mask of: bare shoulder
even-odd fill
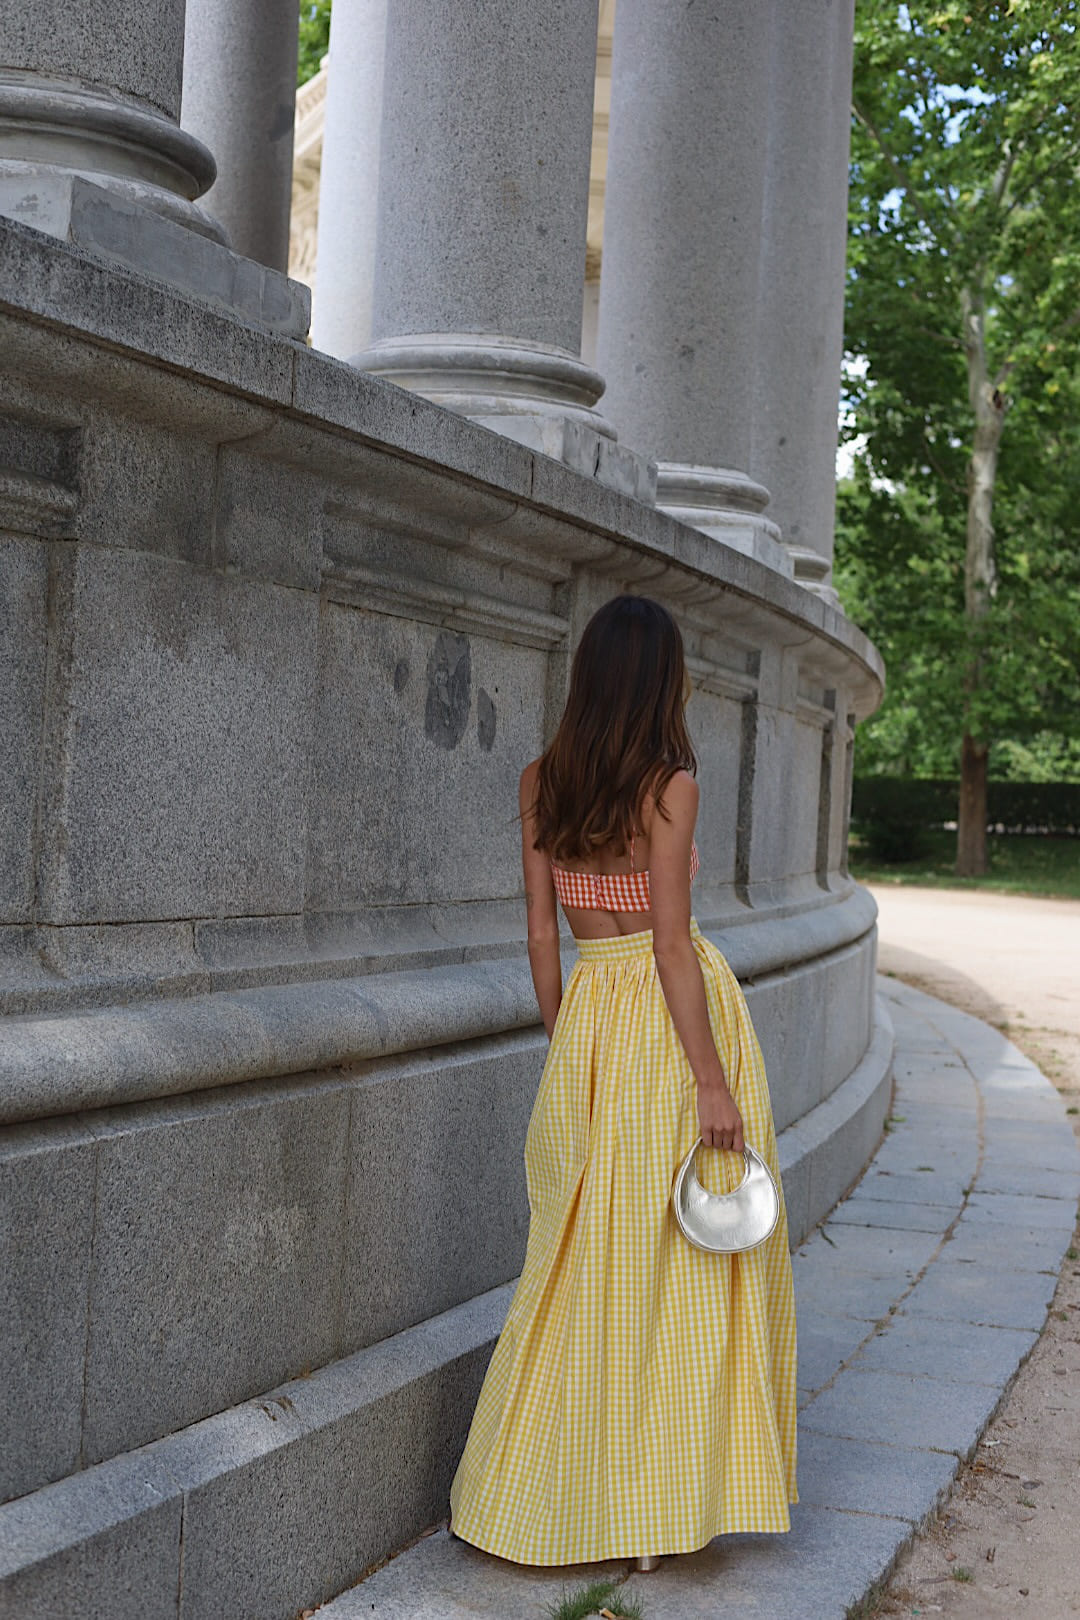
[[[661,818],[676,823],[688,821],[692,824],[696,819],[701,791],[696,780],[687,770],[679,769],[665,786],[659,801],[655,801],[650,793],[646,802],[650,815],[659,806],[663,813]]]

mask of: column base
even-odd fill
[[[213,240],[117,193],[72,174],[55,174],[35,188],[33,213],[12,206],[12,197],[19,197],[19,184],[0,166],[0,212],[125,268],[167,284],[243,320],[289,338],[303,339],[310,321],[311,290],[280,273],[231,251],[223,242]]]
[[[738,471],[660,461],[658,465],[657,505],[672,517],[757,560],[791,579],[795,569],[777,525],[762,515],[769,498],[767,489]]]
[[[472,415],[471,419],[569,467],[584,476],[650,506],[656,506],[657,484],[657,465],[642,454],[621,445],[595,428],[577,420],[540,414],[505,414],[492,416]]]
[[[495,334],[435,333],[386,338],[352,358],[351,363],[443,406],[515,437],[507,418],[521,417],[578,423],[607,439],[615,439],[614,429],[593,407],[605,388],[601,376],[568,351]]]
[[[55,197],[74,176],[84,177],[120,197],[221,243],[227,241],[223,227],[194,201],[211,187],[217,173],[213,156],[204,145],[161,113],[75,82],[49,80],[35,74],[9,69],[0,72],[0,212],[25,224],[56,234],[45,221],[56,208]]]
[[[833,607],[840,608],[839,597],[830,580],[831,564],[829,559],[807,547],[788,544],[785,548],[793,563],[795,582]]]

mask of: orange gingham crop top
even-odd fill
[[[550,863],[556,894],[563,906],[579,909],[599,909],[622,913],[645,912],[651,909],[649,878],[648,870],[638,872],[634,868],[634,834],[630,841],[631,873],[598,874],[574,871]],[[691,884],[699,869],[700,863],[696,842],[692,842],[690,861],[690,880]]]

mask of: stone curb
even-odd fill
[[[991,1027],[896,981],[879,980],[896,1030],[896,1094],[886,1138],[857,1187],[794,1256],[800,1339],[800,1496],[789,1535],[721,1537],[699,1553],[669,1560],[658,1575],[632,1579],[646,1620],[698,1620],[736,1612],[742,1620],[839,1620],[890,1572],[900,1552],[947,1492],[962,1462],[970,1456],[1042,1329],[1074,1224],[1080,1188],[1080,1156],[1058,1092],[1033,1064]],[[462,1620],[483,1616],[540,1615],[565,1590],[596,1574],[622,1575],[625,1565],[543,1571],[494,1561],[439,1530],[318,1611],[320,1620]]]

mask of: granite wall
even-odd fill
[[[589,613],[616,590],[643,590],[669,603],[683,625],[694,684],[689,720],[702,762],[696,916],[743,979],[768,1061],[794,1238],[819,1219],[866,1162],[888,1103],[890,1032],[873,1007],[874,907],[844,865],[854,723],[880,700],[882,667],[872,646],[839,612],[754,560],[521,446],[196,298],[0,219],[0,898],[0,1366],[0,1613],[285,1617],[331,1594],[437,1517],[527,1233],[521,1146],[544,1050],[524,952],[515,784],[560,712],[570,650]]]

